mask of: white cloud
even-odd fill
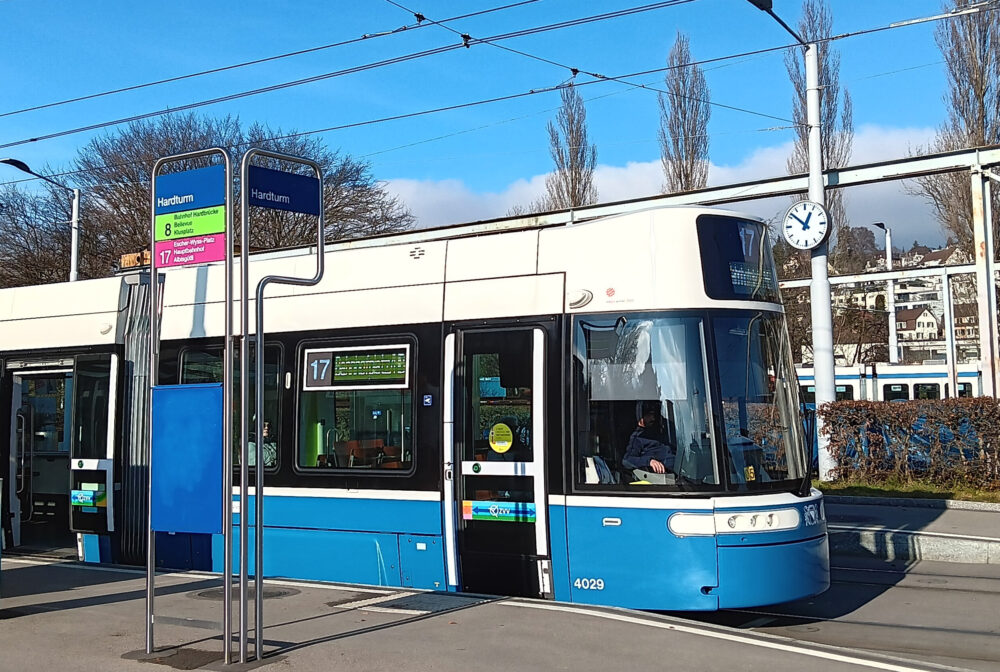
[[[417,216],[419,226],[436,226],[503,217],[512,206],[530,204],[544,193],[544,174],[520,179],[497,192],[475,192],[459,179],[434,180],[392,179],[387,182],[389,191],[399,196]],[[906,194],[901,182],[854,187],[846,191],[848,214],[854,227],[881,220],[893,227],[897,243],[907,245],[915,239],[932,244],[943,242],[943,236],[928,207],[917,197]],[[865,124],[856,131],[852,161],[856,165],[890,160],[907,156],[934,137],[934,128],[888,128]],[[599,165],[595,172],[595,182],[602,203],[651,196],[659,193],[663,178],[660,161],[630,162],[624,166]],[[710,165],[709,184],[715,186],[773,178],[786,174],[786,161],[792,150],[792,142],[758,148],[737,165]],[[785,197],[736,204],[736,208],[767,218],[774,217],[788,207]]]

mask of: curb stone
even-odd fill
[[[940,537],[926,533],[892,530],[852,529],[829,529],[830,551],[832,555],[836,554],[874,558],[887,561],[916,562],[920,560],[974,564],[1000,564],[1000,539],[994,540],[975,538]]]
[[[831,503],[849,505],[871,505],[894,506],[916,508],[943,509],[996,512],[1000,512],[1000,503],[939,499],[888,497],[871,497],[828,495],[824,495],[824,499]]]

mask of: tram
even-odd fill
[[[722,210],[676,206],[556,224],[538,220],[505,220],[399,234],[327,245],[325,278],[315,287],[272,287],[265,298],[264,403],[264,447],[264,573],[269,576],[517,596],[646,609],[710,610],[778,603],[820,593],[829,586],[828,540],[822,495],[810,487],[810,460],[799,412],[799,393],[765,225],[757,219]],[[88,562],[143,563],[145,546],[148,271],[104,279],[0,291],[0,398],[10,437],[3,454],[5,534],[11,548],[72,554]],[[218,265],[164,271],[159,382],[181,384],[222,381],[223,267]],[[222,537],[177,534],[157,536],[157,562],[166,567],[222,570]],[[285,250],[252,256],[251,281],[266,274],[311,275],[315,259],[309,250]],[[636,434],[655,446],[644,459]]]
[[[839,366],[835,368],[836,400],[898,401],[982,396],[982,379],[978,363],[956,365],[957,395],[952,394],[946,364],[905,365],[901,364],[874,363],[855,367]],[[800,399],[805,403],[813,404],[815,399],[814,374],[812,367],[797,367],[797,373],[800,383]]]

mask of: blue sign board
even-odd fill
[[[155,214],[159,215],[190,210],[200,209],[224,204],[227,185],[224,166],[220,164],[198,169],[156,176],[156,193]]]
[[[247,178],[246,193],[250,205],[320,216],[320,183],[315,177],[295,174],[256,166],[249,166]]]
[[[177,385],[155,386],[152,391],[152,529],[159,532],[220,534],[223,529],[223,507],[225,495],[223,485],[223,425],[224,413],[222,384]]]

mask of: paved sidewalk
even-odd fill
[[[0,600],[0,670],[121,671],[155,672],[159,669],[247,670],[262,667],[307,672],[384,670],[449,672],[531,670],[571,670],[578,672],[621,670],[702,670],[735,669],[765,672],[892,670],[899,672],[942,671],[940,667],[880,654],[784,638],[668,616],[614,609],[598,609],[550,602],[281,581],[265,582],[265,658],[262,664],[223,666],[217,622],[221,612],[221,584],[215,575],[171,574],[158,577],[156,644],[161,649],[151,658],[144,656],[144,573],[68,563],[54,564],[6,557],[3,562],[4,595]]]
[[[921,560],[985,564],[1000,564],[1000,505],[982,505],[972,508],[959,503],[950,506],[946,500],[884,500],[857,498],[826,497],[825,504],[832,554],[855,555],[891,561],[915,562]]]

